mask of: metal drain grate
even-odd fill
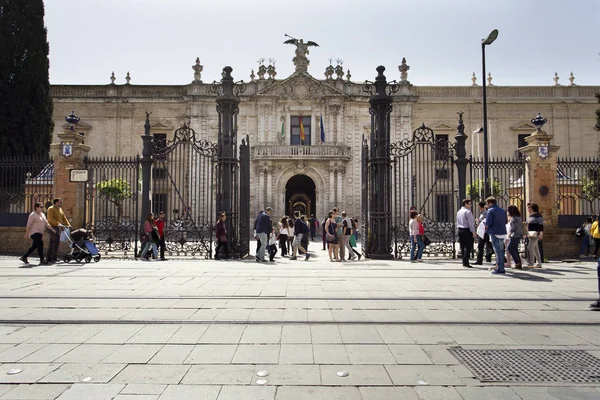
[[[448,350],[475,375],[478,380],[485,382],[549,382],[582,383],[600,383],[600,360],[584,350],[549,350],[525,349],[503,350],[468,350],[460,348],[452,348]]]

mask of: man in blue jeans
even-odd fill
[[[259,239],[261,244],[257,251],[256,258],[256,262],[265,262],[265,250],[267,249],[269,240],[268,238],[273,229],[272,222],[270,217],[272,210],[269,206],[264,211],[260,212],[255,222],[255,226],[257,238]]]
[[[590,306],[589,307],[595,310],[600,310],[600,257],[598,260],[597,266],[598,286],[599,298],[594,303],[590,304]]]
[[[488,209],[484,223],[486,227],[486,230],[490,237],[496,258],[497,267],[492,272],[492,274],[505,274],[504,255],[504,240],[507,234],[506,230],[507,218],[507,212],[498,206],[496,198],[491,196],[486,199],[486,202]]]

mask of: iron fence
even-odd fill
[[[44,156],[6,156],[0,157],[0,213],[5,214],[27,214],[33,211],[35,202],[43,203],[46,206],[51,205],[53,193],[54,167],[52,159],[45,154]]]
[[[578,158],[558,158],[557,167],[557,173],[558,207],[560,215],[586,215],[591,216],[600,214],[600,158],[596,157]]]

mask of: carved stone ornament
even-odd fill
[[[130,72],[128,71],[125,78],[127,86],[128,84],[129,86],[131,78],[130,76]]]
[[[403,57],[402,62],[400,66],[398,66],[398,68],[401,74],[401,83],[405,83],[408,82],[408,71],[410,70],[410,66],[408,65],[407,65],[405,57]]]
[[[201,74],[203,70],[203,66],[200,62],[199,57],[197,57],[196,61],[192,68],[194,71],[194,80],[192,83],[198,84],[202,83],[201,76]]]
[[[61,145],[62,145],[62,149],[61,154],[66,158],[68,158],[73,155],[73,143],[71,142],[62,142]]]
[[[541,144],[538,148],[538,156],[542,159],[546,159],[549,155],[549,147],[547,143],[543,143],[545,144]]]
[[[301,72],[297,72],[292,75],[283,81],[277,82],[257,94],[260,96],[270,96],[289,97],[297,101],[302,101],[309,98],[318,98],[326,96],[344,96],[343,92],[323,82],[318,81],[307,73]]]
[[[570,86],[575,86],[574,82],[575,78],[573,73],[571,70],[569,79],[570,83]]]
[[[111,85],[114,85],[115,83],[116,78],[115,75],[114,70],[111,74],[110,81],[111,79]]]
[[[557,72],[555,72],[555,75],[553,79],[555,83],[554,86],[560,86],[559,82],[558,84],[560,78],[559,77]]]
[[[473,71],[471,80],[472,82],[472,86],[478,86],[476,82],[477,80],[477,78],[475,72],[474,73]]]

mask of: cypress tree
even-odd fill
[[[44,25],[44,9],[43,0],[0,0],[0,155],[44,155],[48,153],[54,127],[52,118],[53,104],[50,94],[47,31]]]

